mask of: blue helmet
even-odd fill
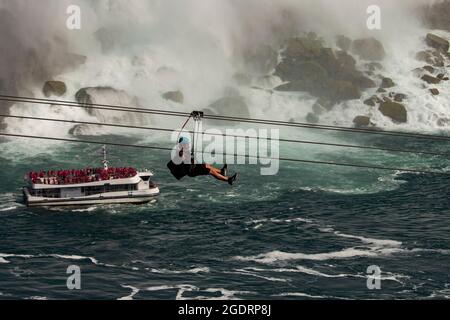
[[[184,136],[180,138],[178,143],[182,145],[187,145],[191,142],[190,141],[188,137],[184,137]]]

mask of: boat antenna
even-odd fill
[[[107,152],[106,145],[103,145],[102,149],[103,155],[103,161],[102,159],[103,166],[105,170],[108,170],[108,166],[109,162],[107,159]]]

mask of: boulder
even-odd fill
[[[346,52],[350,50],[352,44],[352,40],[349,38],[343,35],[340,35],[336,37],[336,43],[337,47]]]
[[[427,45],[436,49],[442,52],[447,53],[449,50],[450,45],[448,40],[441,37],[437,35],[430,33],[428,33],[426,37],[426,41]]]
[[[180,91],[170,91],[165,93],[161,96],[166,100],[168,100],[181,104],[185,103],[184,102],[184,96],[182,92]]]
[[[48,81],[44,83],[43,92],[46,97],[55,96],[61,97],[62,96],[67,92],[67,88],[65,83],[61,81]]]
[[[247,117],[246,118],[250,117],[249,109],[244,97],[238,96],[231,97],[225,97],[215,101],[207,107],[215,114],[223,115],[228,116]]]
[[[384,89],[391,88],[396,86],[395,82],[390,78],[385,77],[385,78],[382,79],[382,82],[380,87]]]
[[[80,89],[76,94],[75,97],[79,104],[86,107],[86,111],[91,115],[96,117],[103,122],[124,122],[124,121],[135,124],[146,124],[149,122],[149,118],[139,113],[115,111],[109,110],[106,113],[105,110],[89,108],[89,104],[131,107],[140,107],[139,101],[136,97],[130,96],[127,92],[110,87],[88,87]]]
[[[369,71],[374,72],[380,70],[384,69],[383,68],[383,65],[381,63],[377,62],[370,62],[365,65]]]
[[[370,97],[372,98],[367,99],[363,102],[364,104],[372,107],[375,107],[377,102],[377,97],[375,96]]]
[[[367,127],[371,125],[370,117],[366,116],[358,116],[354,118],[353,122],[355,126],[356,127],[358,128],[363,127]]]
[[[402,102],[407,98],[407,95],[400,93],[398,93],[394,95],[394,101],[397,102],[401,103]]]
[[[352,99],[359,99],[361,95],[361,90],[376,87],[376,83],[356,68],[356,61],[351,55],[344,51],[339,51],[335,52],[330,48],[323,47],[323,41],[314,34],[308,34],[306,36],[289,40],[286,48],[282,54],[282,61],[277,65],[275,73],[286,83],[274,89],[280,91],[305,91],[316,97],[329,99],[334,103]]]
[[[69,134],[75,136],[95,136],[104,134],[108,131],[105,131],[105,127],[97,125],[93,125],[79,124],[81,125],[76,125],[69,130]]]
[[[316,114],[312,113],[308,113],[306,119],[307,122],[312,124],[316,124],[319,123],[320,119],[319,118]]]
[[[444,67],[445,63],[445,59],[444,58],[440,52],[436,50],[424,50],[426,51],[421,51],[416,54],[416,58],[418,61],[422,61],[432,66],[442,68],[440,67]]]
[[[435,68],[429,65],[425,66],[424,65],[423,69],[432,74],[435,72]]]
[[[268,74],[270,72],[276,67],[278,60],[278,52],[274,50],[271,46],[267,45],[260,45],[248,51],[243,53],[245,65],[250,73],[260,75]]]
[[[325,98],[319,98],[315,103],[313,106],[313,110],[316,114],[316,110],[322,110],[331,111],[334,105],[334,104],[332,101]]]
[[[396,102],[389,101],[387,100],[380,103],[379,111],[385,116],[391,118],[394,122],[401,123],[406,123],[407,121],[407,111],[404,105]]]
[[[433,88],[431,89],[430,90],[431,94],[436,96],[437,95],[441,94],[440,93],[438,89],[437,88]]]
[[[384,48],[381,42],[371,36],[370,38],[360,39],[353,41],[352,47],[352,51],[362,59],[370,61],[380,61],[384,59],[386,55]]]
[[[330,94],[330,98],[338,102],[348,100],[356,99],[360,99],[362,94],[359,88],[354,84],[348,81],[338,80],[336,81],[332,81],[329,86]]]
[[[284,53],[284,57],[288,59],[298,59],[302,61],[314,60],[316,58],[320,55],[320,52],[323,48],[323,40],[313,33],[309,33],[303,37],[295,38],[289,40],[286,49]]]
[[[282,91],[291,92],[304,91],[309,93],[314,96],[325,98],[329,99],[336,103],[347,100],[358,99],[360,98],[362,93],[358,87],[352,83],[348,81],[342,80],[331,80],[324,82],[317,83],[313,83],[306,81],[299,80],[287,83],[279,86],[274,89],[276,91]]]
[[[425,75],[422,76],[421,79],[426,82],[430,84],[438,84],[442,81],[438,78],[434,77],[430,75],[425,74]]]

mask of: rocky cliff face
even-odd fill
[[[275,75],[279,76],[286,83],[276,88],[277,91],[305,91],[314,96],[327,99],[335,103],[353,99],[359,99],[361,96],[361,91],[368,88],[376,87],[375,82],[362,72],[356,68],[356,62],[352,55],[343,50],[333,50],[332,48],[325,46],[323,40],[318,37],[314,34],[310,33],[302,37],[289,40],[284,51],[282,53],[282,60],[276,68]],[[357,45],[358,51],[362,53],[363,40]]]
[[[450,31],[450,0],[445,0],[443,1],[439,1],[434,4],[428,5],[420,9],[421,14],[425,23],[432,29],[440,29]]]

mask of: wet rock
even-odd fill
[[[424,50],[426,51],[421,51],[416,54],[416,58],[418,61],[422,61],[432,66],[440,68],[445,66],[445,60],[444,58],[440,52],[436,50]]]
[[[184,96],[182,92],[180,91],[170,91],[165,93],[161,96],[166,100],[168,100],[181,104],[185,103],[184,102]]]
[[[48,81],[44,83],[43,92],[46,97],[55,96],[61,97],[62,96],[66,93],[67,89],[66,85],[64,82],[60,81]]]
[[[386,93],[387,92],[386,89],[380,87],[376,92],[379,93]]]
[[[117,89],[110,87],[86,87],[88,88],[83,88],[78,91],[75,96],[77,102],[81,105],[86,107],[86,111],[91,115],[96,117],[103,122],[118,122],[118,123],[126,121],[130,123],[139,124],[147,124],[151,119],[146,117],[141,114],[130,112],[110,111],[106,112],[100,109],[96,109],[90,108],[90,104],[118,106],[133,107],[141,107],[137,98],[129,95],[126,91]]]
[[[400,93],[398,93],[394,95],[394,101],[401,103],[402,102],[407,98],[407,95]]]
[[[331,101],[325,98],[319,98],[315,103],[313,106],[313,110],[315,110],[315,108],[319,109],[319,108],[323,109],[327,111],[331,111],[334,105],[335,104]]]
[[[423,68],[417,68],[413,70],[412,69],[412,74],[413,72],[414,76],[419,77],[423,76],[425,72]]]
[[[331,92],[330,95],[333,100],[338,101],[351,100],[356,99],[360,99],[360,98],[362,94],[359,88],[354,84],[348,81],[345,81],[340,80],[331,82],[329,88]]]
[[[447,53],[449,50],[449,41],[437,35],[430,33],[428,33],[426,37],[426,42],[429,46],[434,48],[442,52]]]
[[[346,52],[350,50],[352,44],[352,40],[349,38],[343,35],[339,35],[336,39],[336,43],[337,47]]]
[[[278,52],[274,50],[271,46],[267,45],[260,45],[244,53],[244,61],[245,65],[250,73],[260,75],[268,74],[270,72],[275,68],[278,61]]]
[[[224,97],[218,100],[217,100],[206,108],[214,112],[212,113],[227,116],[250,117],[249,109],[244,97],[238,96],[232,97]]]
[[[426,74],[421,77],[422,80],[430,84],[438,84],[442,81],[440,79]]]
[[[423,69],[432,74],[434,73],[436,69],[433,67],[429,65],[425,66],[424,65]]]
[[[371,125],[371,121],[370,117],[366,116],[358,116],[354,118],[353,122],[355,126],[356,127],[358,128],[363,127],[367,127]]]
[[[407,111],[404,105],[396,102],[389,101],[387,100],[388,101],[384,101],[380,104],[379,111],[385,116],[391,118],[394,122],[401,123],[406,123],[407,121]]]
[[[366,64],[367,69],[372,72],[378,71],[383,69],[383,65],[381,63],[375,62],[371,62]]]
[[[435,96],[440,94],[439,90],[436,88],[431,88],[433,89],[429,89],[431,93],[431,94]]]
[[[372,107],[375,107],[377,102],[377,97],[375,96],[370,97],[372,98],[367,99],[363,102],[364,104]]]
[[[441,118],[437,120],[437,125],[441,127],[445,127],[450,125],[450,119],[445,118]]]
[[[381,42],[371,36],[370,38],[360,39],[353,41],[352,48],[352,52],[358,55],[361,59],[371,61],[382,61],[385,57],[387,55]]]
[[[289,40],[286,48],[282,55],[283,59],[276,68],[275,74],[288,83],[282,85],[276,88],[277,91],[304,91],[309,93],[313,96],[327,98],[335,103],[351,99],[358,99],[361,95],[361,90],[376,87],[376,83],[360,71],[356,69],[356,62],[354,58],[345,51],[339,51],[335,53],[331,48],[327,48],[323,46],[323,41],[314,34],[309,34],[306,36]]]
[[[319,123],[320,120],[318,116],[313,113],[308,113],[306,119],[307,122],[312,124],[316,124]]]
[[[361,92],[359,88],[355,85],[348,81],[338,80],[329,80],[329,81],[318,83],[311,83],[307,81],[296,81],[281,85],[274,89],[277,91],[304,91],[309,93],[312,95],[329,99],[335,102],[343,101],[347,100],[358,99],[361,97]]]
[[[69,134],[75,136],[90,136],[101,135],[105,133],[105,127],[100,126],[96,125],[88,125],[82,124],[80,125],[76,125],[69,130]]]
[[[390,78],[385,77],[385,78],[382,79],[382,82],[380,87],[384,89],[391,88],[396,86],[395,82]]]

